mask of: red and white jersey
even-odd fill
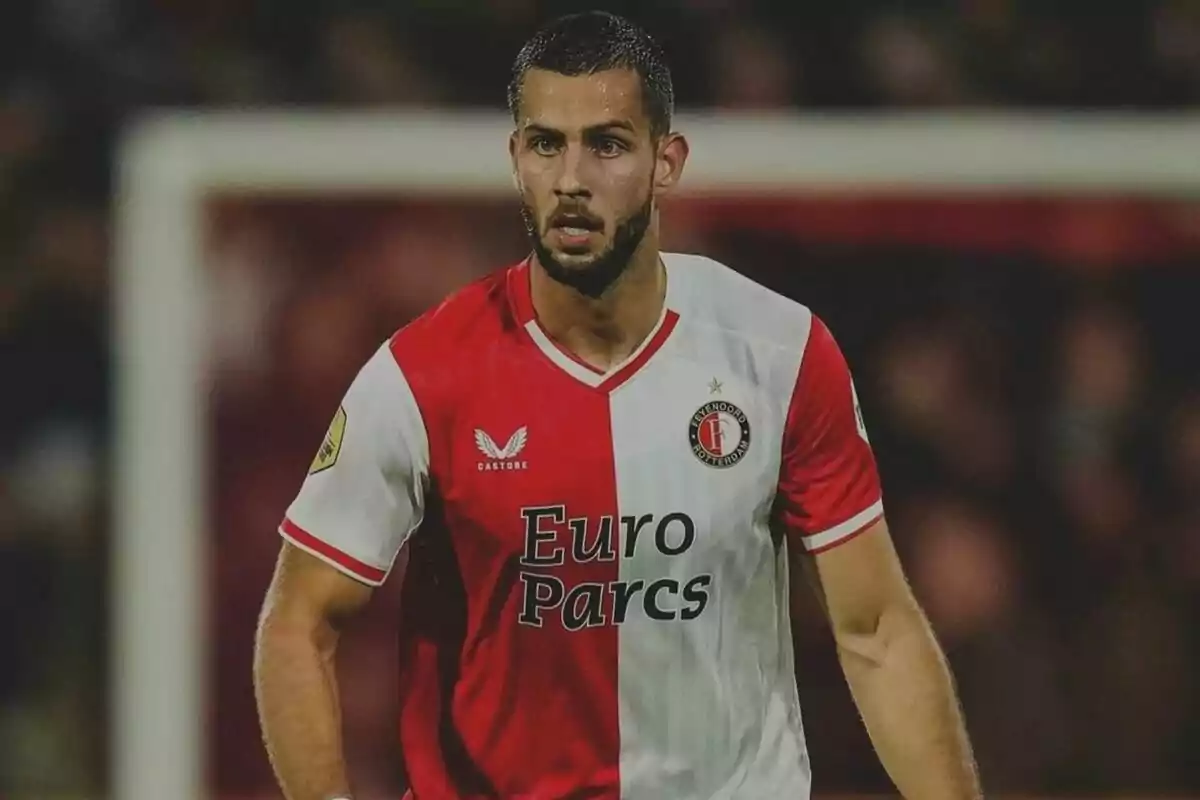
[[[369,585],[383,583],[401,547],[409,550],[402,594],[401,743],[415,799],[587,797],[690,800],[808,797],[810,774],[793,665],[786,546],[818,551],[844,543],[883,515],[879,480],[847,366],[827,328],[807,309],[704,257],[664,254],[668,286],[664,311],[653,333],[625,363],[601,374],[557,347],[534,319],[526,262],[472,284],[394,335],[358,374],[280,531],[289,541]]]

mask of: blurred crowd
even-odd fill
[[[594,5],[628,13],[662,39],[674,64],[680,106],[726,109],[886,109],[986,107],[1188,109],[1200,102],[1200,4],[1193,0],[1129,0],[1111,5],[1064,0],[863,0],[807,4],[714,0],[578,4],[507,0],[257,0],[13,0],[0,6],[0,517],[0,633],[9,644],[0,665],[0,792],[96,791],[106,782],[107,579],[112,380],[108,304],[114,151],[123,122],[147,108],[502,106],[506,70],[522,40],[545,16]],[[1190,307],[1200,295],[1199,248],[1151,258],[1122,255],[1122,269],[1084,274],[1066,257],[892,244],[817,246],[800,235],[721,223],[729,214],[700,214],[706,224],[679,227],[677,245],[712,253],[808,303],[830,323],[855,366],[898,537],[913,577],[955,664],[985,770],[997,787],[1200,789],[1200,611],[1200,346]],[[472,276],[522,255],[520,232],[512,208],[473,209],[469,239],[453,221],[464,209],[369,205],[336,209],[302,206],[217,209],[209,257],[216,280],[213,355],[218,560],[216,778],[229,791],[260,791],[268,777],[253,725],[247,643],[276,542],[272,532],[349,376],[379,338]],[[869,789],[882,785],[815,615],[801,610],[800,661],[815,760],[826,788]],[[357,761],[381,787],[395,781],[391,723],[373,692],[357,692],[345,704]],[[362,687],[390,685],[386,601],[347,666]]]

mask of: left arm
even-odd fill
[[[883,518],[852,540],[810,558],[807,571],[830,620],[841,665],[880,761],[904,797],[923,800],[975,800],[983,796],[948,665],[926,618],[907,583]]]
[[[812,578],[833,630],[841,664],[879,758],[904,797],[914,800],[978,800],[982,795],[950,672],[926,618],[910,590],[884,520],[880,480],[849,370],[829,330],[814,316],[789,407],[774,522],[788,537],[793,566],[801,566]]]

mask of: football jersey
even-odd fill
[[[352,382],[280,531],[287,540],[365,584],[380,585],[403,547],[400,741],[413,796],[419,800],[467,798],[633,798],[649,800],[808,798],[810,774],[794,669],[789,613],[788,547],[817,552],[846,542],[883,515],[878,475],[848,368],[828,329],[810,310],[705,257],[664,253],[667,282],[665,306],[651,336],[623,363],[602,373],[562,350],[539,325],[531,303],[528,261],[476,281],[398,332],[372,356]]]

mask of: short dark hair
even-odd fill
[[[640,79],[643,103],[651,124],[651,134],[656,137],[669,133],[674,106],[674,91],[671,75],[662,48],[646,31],[624,18],[607,12],[592,11],[560,17],[539,30],[524,44],[514,63],[508,91],[508,105],[515,121],[519,120],[519,107],[525,74],[531,69],[540,69],[564,75],[575,76],[613,69],[631,69]]]

